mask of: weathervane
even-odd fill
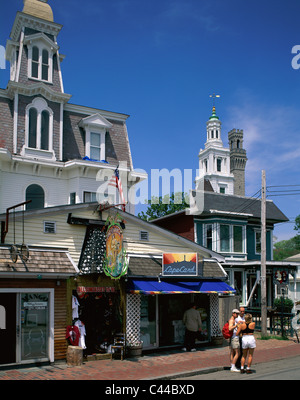
[[[209,96],[212,98],[213,98],[213,107],[215,107],[215,98],[220,98],[220,95],[218,95],[214,93],[213,94]]]

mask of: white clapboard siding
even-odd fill
[[[68,248],[71,256],[77,265],[79,260],[86,231],[86,226],[82,225],[71,225],[67,223],[68,214],[68,210],[52,211],[47,210],[33,215],[25,216],[25,228],[24,233],[25,243],[29,245],[34,245],[65,248]],[[124,244],[125,248],[128,253],[146,254],[161,255],[165,252],[193,252],[189,246],[179,243],[168,235],[158,232],[149,224],[149,228],[139,225],[138,220],[135,222],[129,221],[125,221],[124,238]],[[87,209],[74,210],[71,216],[82,218],[95,219],[99,219],[99,214]],[[15,241],[18,245],[23,241],[21,213],[17,215],[15,222]],[[6,244],[14,244],[14,229],[13,214],[10,214],[9,229],[5,242]],[[44,233],[44,221],[55,222],[56,233]],[[141,240],[140,235],[140,231],[148,231],[148,240]],[[105,214],[102,218],[106,219]]]

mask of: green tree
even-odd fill
[[[300,252],[300,235],[296,235],[296,236],[288,240],[283,240],[278,242],[274,244],[274,251],[273,249],[274,260],[278,261],[283,260]]]
[[[299,235],[300,231],[300,215],[298,215],[295,219],[295,223],[294,230],[297,230]]]
[[[188,194],[181,192],[177,192],[174,194],[173,192],[170,197],[170,195],[165,195],[164,197],[160,196],[160,197],[153,196],[145,203],[149,205],[146,212],[142,212],[138,214],[138,217],[144,220],[149,221],[153,220],[178,211],[183,210],[189,207],[188,198]]]

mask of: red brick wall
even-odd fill
[[[155,224],[163,228],[173,232],[192,241],[194,241],[195,237],[194,236],[194,225],[193,216],[183,214],[175,217],[171,217],[161,220],[153,222]]]

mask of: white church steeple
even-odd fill
[[[196,189],[201,190],[204,186],[204,180],[209,180],[215,192],[219,193],[232,194],[234,193],[234,176],[230,171],[230,148],[224,148],[221,136],[221,122],[216,114],[216,110],[215,105],[213,105],[212,114],[207,123],[207,138],[204,150],[200,149],[199,156],[199,173],[196,179]]]

